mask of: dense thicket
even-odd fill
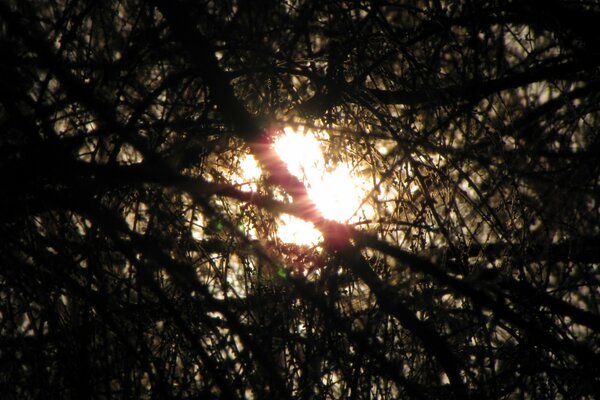
[[[423,398],[581,399],[600,394],[600,29],[600,5],[594,1],[408,1],[258,0],[150,1],[2,0],[0,8],[0,398]],[[376,212],[345,225],[322,218],[299,179],[289,173],[269,144],[284,125],[319,130],[328,165],[349,162],[373,186],[365,204]],[[278,216],[284,212],[312,222],[324,235],[318,247],[286,243],[277,236]],[[249,192],[244,187],[240,159],[252,153],[265,171]]]

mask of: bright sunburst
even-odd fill
[[[305,183],[309,195],[319,210],[325,218],[345,223],[353,221],[368,191],[367,184],[365,180],[354,173],[350,164],[340,163],[333,169],[328,169],[326,165],[319,139],[311,132],[294,131],[290,128],[286,128],[283,135],[275,140],[274,149],[279,156],[286,164],[290,172]],[[305,244],[311,244],[317,242],[320,238],[320,233],[311,225],[293,218],[289,220],[284,219],[279,233],[281,240]]]
[[[347,222],[353,217],[366,193],[364,180],[354,174],[350,165],[343,163],[338,164],[333,170],[327,170],[320,143],[312,133],[297,132],[287,127],[283,135],[275,141],[274,150],[286,164],[290,172],[305,183],[309,195],[325,218],[341,222]]]
[[[340,163],[332,168],[327,166],[323,154],[321,143],[327,136],[318,136],[312,132],[296,131],[290,128],[285,128],[283,134],[274,140],[274,149],[277,154],[284,162],[291,173],[304,182],[310,197],[325,218],[343,223],[354,222],[358,219],[357,213],[360,209],[362,215],[370,213],[361,205],[369,190],[365,179],[357,175],[350,164]],[[283,215],[279,218],[278,237],[285,242],[306,245],[316,245],[322,238],[320,232],[310,223],[289,215]],[[256,190],[256,183],[262,172],[255,159],[250,155],[246,155],[240,160],[241,175],[236,177],[236,183],[241,185],[242,190]]]

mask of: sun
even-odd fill
[[[369,218],[373,215],[373,209],[364,204],[370,190],[367,180],[356,173],[354,167],[349,163],[339,163],[335,165],[327,165],[323,152],[323,143],[327,141],[328,137],[324,132],[316,133],[299,129],[285,128],[282,134],[275,138],[273,144],[273,149],[277,155],[284,163],[290,172],[303,182],[311,199],[324,218],[342,223],[350,223],[357,222],[361,216]],[[284,214],[279,217],[277,235],[283,242],[301,245],[316,245],[323,239],[321,233],[310,223],[290,215]],[[262,174],[262,170],[252,155],[246,154],[240,160],[240,173],[234,176],[234,180],[243,191],[256,191],[258,180]]]
[[[359,210],[362,216],[369,212],[363,203],[369,192],[367,181],[355,173],[355,169],[348,163],[339,163],[334,166],[326,165],[321,143],[328,138],[324,133],[319,136],[312,132],[300,130],[296,131],[290,128],[284,128],[284,134],[274,140],[274,150],[286,165],[291,173],[304,182],[309,196],[323,216],[328,219],[343,223],[355,222],[359,216]],[[291,217],[283,219],[279,234],[282,240],[302,244],[314,244],[321,239],[319,232],[309,223]]]
[[[274,146],[275,151],[284,162],[291,173],[304,182],[310,197],[325,218],[341,222],[348,222],[357,212],[365,193],[364,180],[355,175],[351,166],[346,163],[340,163],[333,169],[326,168],[325,162],[320,142],[314,134],[294,131],[290,128],[286,128],[283,135],[276,139]]]

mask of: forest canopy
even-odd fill
[[[5,0],[0,3],[0,238],[0,398],[246,398],[591,399],[600,392],[600,6],[596,1],[519,1],[203,0],[197,1],[139,0]]]

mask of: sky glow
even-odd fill
[[[274,151],[284,162],[291,173],[304,182],[310,197],[325,218],[343,223],[353,222],[357,217],[357,213],[363,200],[368,194],[367,182],[362,178],[356,175],[350,165],[346,163],[340,163],[333,167],[326,165],[321,144],[319,140],[312,132],[296,131],[290,128],[284,128],[284,134],[274,140]],[[320,232],[310,223],[288,215],[281,215],[278,231],[278,237],[285,242],[303,245],[316,245],[322,238]],[[260,168],[252,156],[248,155],[241,162],[242,173],[244,179],[253,180],[260,176]]]

